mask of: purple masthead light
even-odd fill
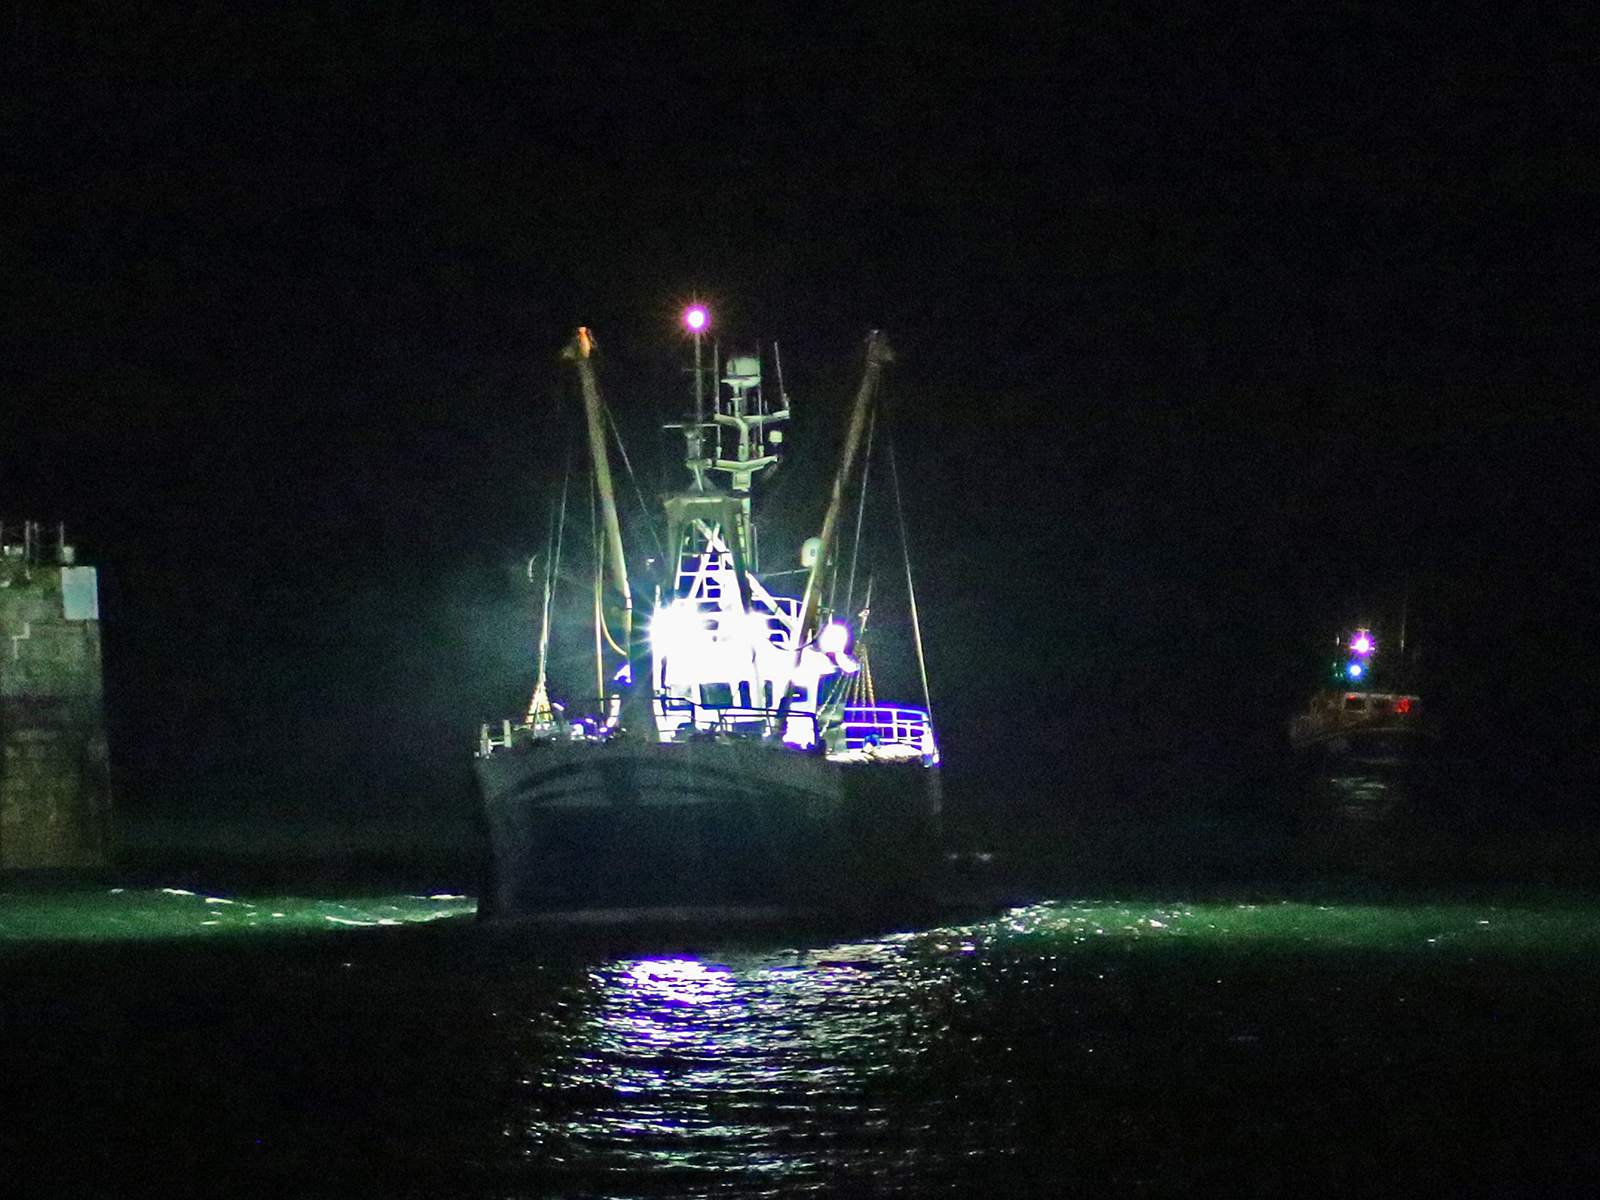
[[[693,333],[699,333],[705,328],[708,322],[708,315],[706,310],[703,306],[695,305],[686,310],[684,317],[685,324]]]

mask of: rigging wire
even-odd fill
[[[552,714],[547,689],[552,607],[556,582],[559,574],[563,548],[568,495],[571,476],[570,455],[563,475],[559,504],[552,507],[547,539],[537,683],[529,710],[529,722],[552,719]]]
[[[857,703],[870,707],[876,706],[876,701],[867,636],[867,627],[870,619],[874,576],[869,573],[866,585],[866,592],[858,618],[854,655],[859,665],[859,670],[852,680],[849,694]]]
[[[604,616],[603,602],[605,559],[603,537],[598,515],[599,493],[599,480],[591,474],[591,525],[595,568],[594,591],[595,659],[598,697],[604,699],[606,693],[603,655],[606,644],[626,661],[630,656],[613,635]],[[616,440],[628,474],[643,505],[643,497],[617,426],[604,399],[600,397],[601,411]],[[659,540],[652,526],[652,534]]]
[[[598,517],[598,480],[591,473],[591,544],[594,567],[593,594],[593,613],[595,648],[595,664],[597,683],[596,696],[603,702],[605,693],[602,632],[606,641],[610,640],[609,631],[605,630],[602,601],[604,562],[602,540]]]
[[[751,496],[752,516],[758,518],[764,517],[767,513],[782,508],[777,502],[779,497],[787,494],[791,472],[784,469],[783,462],[774,465],[767,477],[767,482],[758,494]],[[792,412],[791,400],[785,388],[779,343],[773,342],[773,352],[778,388],[780,411]],[[787,572],[764,572],[763,575],[802,573],[806,569],[802,567],[801,571]]]
[[[845,609],[847,613],[853,611],[853,591],[861,545],[865,506],[867,500],[870,468],[877,416],[877,407],[875,406],[869,420],[866,452],[863,457],[863,463],[857,514],[847,583]],[[830,599],[830,608],[835,612],[839,611],[834,605],[837,588],[837,574],[835,574]]]
[[[640,509],[642,522],[649,531],[652,540],[664,562],[666,555],[663,538],[651,516],[650,510],[623,440],[620,429],[612,414],[610,407],[602,397],[601,404],[603,414],[624,465],[625,471],[633,488]]]
[[[891,434],[886,432],[886,438],[897,521],[900,536],[914,642],[923,694],[925,710],[932,722],[932,706],[917,604],[915,594],[909,550],[909,544],[903,507],[894,443]]]
[[[603,602],[605,567],[604,532],[600,526],[598,514],[598,480],[591,474],[591,521],[595,570],[594,581],[594,601],[595,645],[597,678],[600,682],[598,694],[603,700],[606,694],[604,679],[603,645],[608,645],[612,651],[626,660],[630,657],[614,636],[604,615]]]
[[[607,695],[605,682],[604,647],[609,646],[611,650],[626,661],[630,656],[613,635],[605,616],[603,602],[605,569],[604,534],[598,519],[598,481],[591,476],[591,510],[592,546],[595,568],[593,591],[593,616],[595,632],[595,661],[597,684],[597,697],[603,701]]]

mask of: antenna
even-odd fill
[[[778,391],[780,403],[784,410],[789,409],[789,401],[784,383],[779,345],[775,340],[773,346],[775,370],[778,384]]]
[[[709,322],[709,315],[703,306],[695,304],[684,313],[683,319],[693,338],[694,354],[694,393],[695,407],[693,424],[685,430],[688,452],[688,464],[693,475],[697,491],[705,491],[705,461],[703,440],[705,420],[705,394],[703,369],[703,344],[704,332]]]

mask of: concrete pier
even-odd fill
[[[79,564],[60,527],[0,522],[0,869],[92,868],[105,864],[110,833],[111,793],[104,721],[97,575],[95,568]]]

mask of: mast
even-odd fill
[[[719,530],[735,563],[741,598],[749,605],[747,573],[755,568],[756,544],[750,497],[753,477],[778,462],[776,447],[783,436],[778,426],[790,418],[787,396],[780,396],[779,408],[770,407],[763,397],[760,350],[723,359],[718,347],[712,347],[712,387],[708,393],[703,381],[702,340],[711,318],[704,307],[696,304],[684,312],[684,324],[695,340],[695,410],[692,423],[685,423],[686,449],[685,463],[694,481],[692,490],[666,498],[668,525],[667,549],[670,556],[682,553],[684,537],[700,522],[708,530]],[[726,488],[708,483],[708,473],[715,471]]]
[[[608,573],[622,606],[622,637],[619,649],[631,660],[632,648],[633,601],[629,584],[611,473],[606,449],[601,401],[591,359],[594,341],[587,327],[579,327],[574,341],[567,353],[576,365],[582,389],[590,449],[601,506]]]
[[[865,368],[855,400],[840,466],[833,482],[830,501],[819,537],[820,544],[816,558],[811,566],[802,603],[799,630],[799,644],[807,643],[816,634],[820,610],[822,576],[832,558],[843,498],[883,367],[893,360],[893,352],[881,331],[874,330],[868,336]]]
[[[694,490],[701,493],[707,490],[706,472],[708,464],[704,447],[706,428],[706,401],[702,360],[704,334],[709,318],[705,308],[697,304],[686,311],[684,318],[686,326],[691,332],[694,348],[694,399],[695,403],[693,424],[685,428],[687,447],[686,461],[694,480]]]

